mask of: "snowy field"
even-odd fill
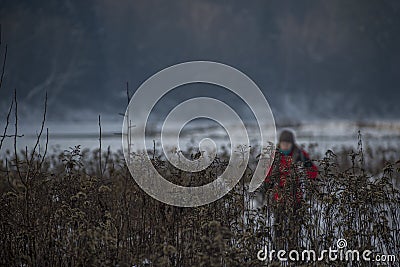
[[[325,121],[305,122],[283,128],[289,128],[295,131],[298,143],[307,147],[311,144],[318,144],[315,148],[315,152],[322,153],[329,149],[335,151],[339,150],[343,147],[357,147],[357,140],[358,130],[362,132],[363,146],[365,147],[389,149],[393,148],[399,152],[400,140],[400,121],[373,121],[366,123],[361,123],[341,120],[343,121]],[[76,145],[81,145],[82,149],[97,149],[99,146],[99,130],[97,121],[92,121],[87,123],[78,122],[76,123],[47,122],[45,127],[49,128],[49,148],[51,152],[54,149],[63,150]],[[180,148],[184,149],[190,146],[196,146],[200,140],[207,137],[212,139],[216,143],[218,147],[225,146],[229,146],[229,139],[223,128],[215,124],[211,125],[198,124],[194,123],[185,127],[181,133],[180,140]],[[110,146],[111,151],[116,151],[122,148],[121,135],[122,122],[102,122],[102,149],[106,150]],[[34,129],[32,124],[27,124],[19,126],[18,133],[25,135],[17,139],[17,144],[19,149],[31,148],[34,144],[40,128],[40,124],[35,124]],[[158,148],[161,146],[160,138],[160,126],[149,131],[147,136],[146,143],[151,150],[153,146],[154,139]],[[258,137],[256,125],[247,127],[252,145]],[[13,150],[13,138],[6,138],[2,151],[8,149]],[[172,137],[168,139],[168,129],[166,129],[167,142],[166,147],[173,146]],[[42,150],[45,145],[45,134],[43,134],[40,144]],[[8,134],[13,132],[12,126],[9,127]],[[278,134],[281,128],[277,128]]]

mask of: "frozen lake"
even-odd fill
[[[296,133],[298,143],[306,145],[317,143],[316,151],[320,152],[324,152],[328,149],[336,150],[344,146],[348,147],[352,146],[357,147],[357,131],[361,130],[364,146],[379,147],[387,148],[392,147],[399,148],[400,142],[400,121],[374,121],[366,123],[359,123],[341,120],[343,121],[327,121],[305,122],[297,124],[288,128],[293,129]],[[76,145],[81,145],[82,149],[97,149],[99,146],[99,130],[97,121],[90,121],[86,122],[47,122],[45,127],[49,128],[49,148],[57,148],[63,150]],[[200,140],[206,137],[211,138],[219,147],[223,145],[229,146],[229,140],[226,133],[223,128],[217,125],[198,125],[195,123],[185,127],[181,134],[180,139],[181,149],[190,146],[197,145]],[[102,122],[102,147],[105,151],[109,145],[112,151],[116,151],[122,148],[121,136],[122,120],[113,122]],[[34,124],[25,123],[19,126],[18,133],[25,135],[19,139],[17,144],[19,149],[32,148],[35,142],[37,134],[40,128],[40,123]],[[152,129],[149,133],[146,140],[149,148],[153,148],[153,139],[159,147],[160,145],[160,126]],[[6,138],[2,151],[3,152],[7,149],[13,150],[13,138]],[[257,128],[253,125],[247,127],[250,138],[257,137]],[[167,142],[166,146],[172,146],[172,137],[168,140],[168,130],[166,130]],[[41,150],[44,146],[45,142],[45,133],[41,140]],[[9,126],[8,134],[13,134],[13,125]],[[281,128],[277,128],[278,133]]]

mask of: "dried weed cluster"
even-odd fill
[[[265,245],[271,249],[276,249],[293,247],[320,250],[328,248],[339,238],[346,238],[349,248],[396,254],[399,250],[400,238],[400,193],[391,183],[399,177],[399,162],[387,163],[379,175],[372,176],[363,168],[364,156],[361,148],[356,152],[343,152],[347,159],[328,151],[323,158],[315,162],[319,167],[319,180],[315,182],[303,178],[304,199],[299,211],[302,223],[296,237],[288,228],[277,238],[273,218],[274,205],[267,196],[264,205],[258,205],[262,189],[249,195],[246,182],[252,174],[250,166],[242,179],[229,194],[212,204],[195,208],[184,208],[169,206],[152,199],[137,186],[128,171],[121,153],[103,152],[101,158],[98,151],[83,151],[77,146],[70,150],[45,156],[36,152],[31,154],[26,151],[3,153],[0,163],[0,264],[6,266],[76,266],[81,265],[148,266],[260,266],[261,262],[256,259],[257,251]],[[187,178],[203,184],[216,178],[225,169],[228,159],[223,156],[216,158],[210,167],[198,173],[185,174]],[[168,176],[171,181],[181,182],[182,173],[156,156],[152,162],[161,173]],[[342,168],[338,162],[347,163],[348,167]]]

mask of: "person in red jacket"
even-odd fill
[[[296,245],[301,228],[301,218],[299,211],[303,197],[302,187],[304,179],[308,179],[315,180],[318,174],[318,169],[312,162],[308,154],[296,144],[293,132],[288,130],[283,130],[280,135],[274,161],[265,179],[264,186],[264,191],[268,194],[267,199],[267,205],[271,205],[274,217],[275,233],[275,237],[279,239],[286,239],[292,248]]]
[[[308,154],[296,144],[293,132],[284,129],[280,134],[278,147],[274,162],[267,175],[265,181],[266,187],[269,188],[274,187],[273,199],[278,202],[285,201],[284,197],[285,193],[293,193],[288,197],[297,202],[301,202],[302,196],[300,176],[305,176],[310,179],[316,179],[318,173],[318,169],[312,162]],[[291,187],[292,191],[288,192],[287,187]]]

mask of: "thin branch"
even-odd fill
[[[40,163],[38,170],[40,170],[41,169],[44,162],[45,158],[47,154],[48,147],[49,137],[49,131],[47,127],[46,129],[46,137],[45,150]]]
[[[35,145],[32,152],[31,151],[31,155],[28,166],[27,178],[30,172],[30,168],[32,164],[34,157],[35,154],[38,146],[40,142],[40,139],[43,133],[46,118],[47,110],[47,102],[48,96],[46,91],[44,107],[43,117],[39,134],[38,134]]]
[[[6,44],[5,49],[4,57],[3,61],[2,70],[0,78],[0,89],[2,86],[3,80],[5,69],[7,54],[8,48]]]
[[[6,135],[0,135],[1,138],[4,138],[2,137],[6,138],[7,137],[8,138],[15,137],[15,135],[16,134],[10,134],[12,135],[8,134],[4,134]],[[20,135],[17,135],[16,137],[20,138],[25,136],[24,135],[24,134]]]
[[[3,62],[2,70],[0,78],[0,87],[1,89],[4,74],[6,62],[7,54],[7,44],[5,47],[5,52]],[[1,48],[2,40],[2,26],[0,23],[0,46]]]
[[[105,163],[103,167],[103,173],[102,171],[103,175],[106,171],[110,156],[111,156],[111,153],[110,146],[107,147],[107,152],[105,160]]]
[[[8,137],[6,133],[7,133],[7,130],[9,125],[9,121],[12,110],[14,103],[13,99],[11,102],[11,104],[9,110],[7,114],[6,121],[6,123],[3,134],[1,137],[0,144],[0,151],[1,149],[1,148],[3,144],[5,137]]]
[[[26,185],[27,184],[23,181],[21,173],[19,166],[18,154],[17,147],[18,128],[18,106],[17,97],[17,93],[16,89],[14,89],[14,93],[15,113],[14,112],[15,118],[15,122],[14,141],[14,145],[15,163],[16,167],[19,178],[24,185]]]
[[[129,84],[130,83],[126,82],[126,91],[128,104],[129,106],[130,99]]]
[[[101,117],[100,114],[98,118],[99,132],[99,168],[101,177],[103,176],[102,165],[102,160],[101,156],[102,150],[102,136],[101,121]]]

